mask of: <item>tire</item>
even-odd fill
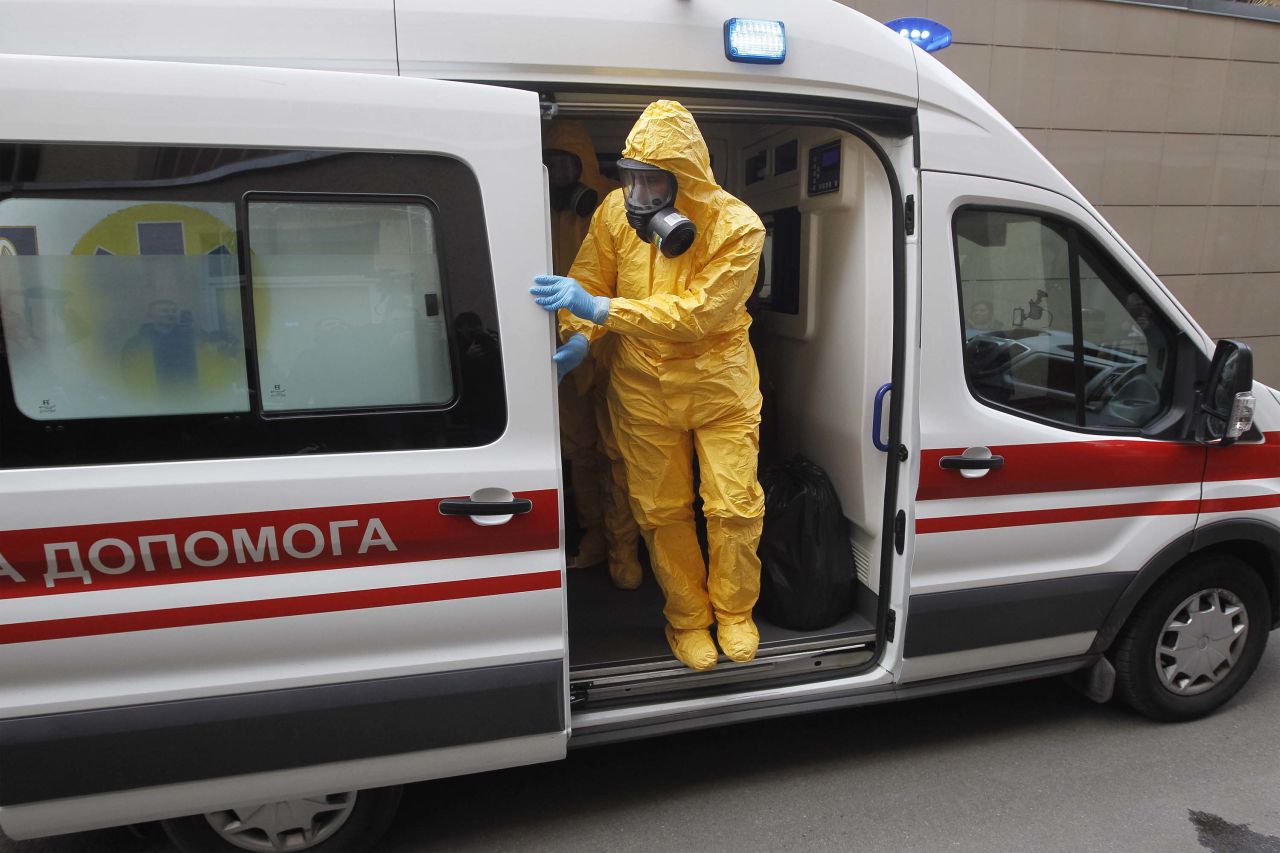
[[[375,845],[392,823],[401,797],[402,787],[390,787],[348,792],[194,815],[163,821],[162,825],[171,842],[183,853],[241,853],[284,849],[312,853],[356,853],[369,850]],[[253,826],[254,818],[264,818],[268,829],[284,829],[295,821],[289,817],[289,806],[311,814],[309,830],[315,833],[315,840],[304,839],[300,830],[289,829],[274,835]],[[285,812],[270,812],[283,807]],[[225,827],[221,832],[215,826]]]
[[[1121,700],[1143,715],[1162,721],[1184,721],[1206,716],[1228,701],[1252,675],[1264,651],[1270,626],[1270,602],[1264,582],[1248,564],[1230,555],[1220,554],[1195,558],[1156,584],[1129,618],[1114,647],[1113,661],[1116,671],[1116,692]]]

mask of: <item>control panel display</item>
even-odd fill
[[[829,143],[812,148],[809,153],[808,176],[808,195],[813,196],[839,191],[840,186],[841,154],[841,143],[839,139]]]

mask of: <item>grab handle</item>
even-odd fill
[[[440,500],[439,509],[440,514],[448,516],[496,516],[529,513],[532,509],[532,503],[529,499],[519,498],[507,501],[475,501],[468,499],[450,499]]]
[[[884,397],[892,390],[892,383],[886,383],[879,388],[874,399],[873,414],[873,433],[872,437],[875,448],[883,452],[888,452],[890,448],[889,444],[881,440],[881,429]]]

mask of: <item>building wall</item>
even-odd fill
[[[986,98],[1025,134],[1098,208],[1213,336],[1243,339],[1254,351],[1256,377],[1280,387],[1280,23],[1100,0],[842,0],[881,22],[909,15],[926,15],[952,28],[955,43],[935,55]]]

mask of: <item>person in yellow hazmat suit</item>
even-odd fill
[[[748,337],[750,320],[745,304],[754,286],[766,231],[754,211],[715,183],[705,142],[691,114],[675,100],[650,103],[631,130],[619,166],[623,189],[610,194],[596,212],[569,276],[537,276],[531,292],[545,310],[565,310],[560,323],[562,344],[554,356],[560,374],[571,369],[604,340],[616,338],[608,398],[619,446],[625,461],[633,510],[651,552],[655,574],[665,594],[666,637],[677,659],[695,670],[714,668],[718,657],[709,629],[714,617],[720,649],[734,662],[753,659],[760,639],[751,614],[759,594],[760,564],[756,551],[761,532],[765,498],[756,476],[761,402],[757,365]],[[708,530],[710,568],[708,573],[694,530],[692,456],[696,447]]]
[[[629,503],[624,463],[614,435],[606,400],[610,347],[601,344],[569,380],[558,385],[562,450],[570,463],[578,523],[584,532],[578,548],[575,566],[593,566],[607,558],[613,584],[624,589],[636,589],[644,577],[637,550],[639,534]],[[544,139],[543,159],[548,171],[551,211],[553,270],[558,274],[566,274],[579,249],[599,200],[618,186],[600,174],[594,146],[584,126],[578,121],[556,120],[549,124]]]

